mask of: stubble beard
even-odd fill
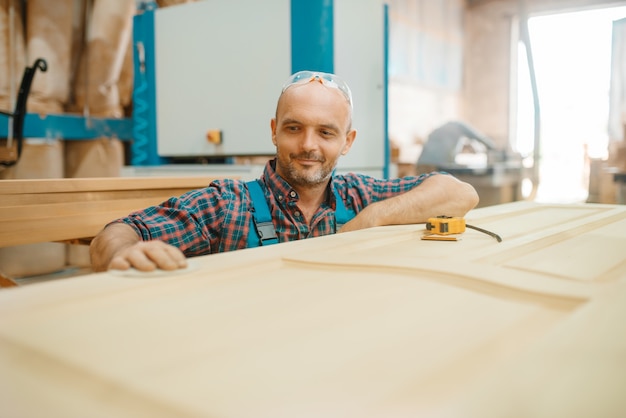
[[[315,154],[289,154],[289,161],[284,161],[280,158],[277,159],[277,164],[288,182],[293,185],[306,187],[309,186],[316,186],[325,182],[330,178],[335,166],[328,165],[323,157],[315,156]],[[312,170],[299,169],[294,161],[297,158],[311,159],[319,161],[323,164],[318,169]]]

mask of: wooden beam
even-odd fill
[[[218,176],[192,176],[186,177],[99,178],[61,179],[25,179],[0,181],[0,248],[41,242],[83,240],[87,242],[109,222],[132,212],[164,201],[171,197],[178,196],[190,190],[206,187]]]

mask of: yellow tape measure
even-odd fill
[[[441,235],[458,234],[465,232],[466,228],[465,218],[455,217],[450,217],[440,216],[435,218],[429,218],[426,224],[426,228],[430,233],[435,234]]]
[[[423,236],[422,239],[431,240],[456,241],[457,237],[449,237],[449,235],[461,234],[465,232],[466,227],[485,233],[495,238],[499,242],[503,241],[499,235],[481,228],[466,224],[465,219],[461,217],[438,216],[434,218],[429,218],[426,224],[426,230],[429,232]]]

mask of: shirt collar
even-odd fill
[[[262,179],[270,191],[277,199],[282,200],[288,196],[292,191],[295,192],[291,186],[281,177],[276,173],[276,157],[266,163]]]
[[[276,198],[281,196],[285,199],[290,196],[290,192],[294,192],[297,197],[297,192],[281,177],[276,172],[276,157],[267,162],[263,173],[262,180]],[[336,178],[333,174],[326,191],[325,201],[332,207],[334,207],[335,195],[332,191],[335,187]]]

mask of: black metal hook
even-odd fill
[[[47,63],[43,58],[38,58],[31,67],[26,67],[24,71],[17,97],[15,108],[13,113],[0,111],[0,113],[7,115],[12,119],[12,132],[17,145],[17,155],[15,160],[9,161],[0,161],[0,166],[7,167],[15,165],[19,161],[23,146],[23,130],[24,120],[26,113],[26,105],[30,91],[33,78],[37,69],[39,69],[43,72],[46,72],[48,67]]]
[[[47,70],[47,63],[44,59],[40,58],[37,58],[32,67],[33,68],[38,67],[42,72],[46,72]]]

